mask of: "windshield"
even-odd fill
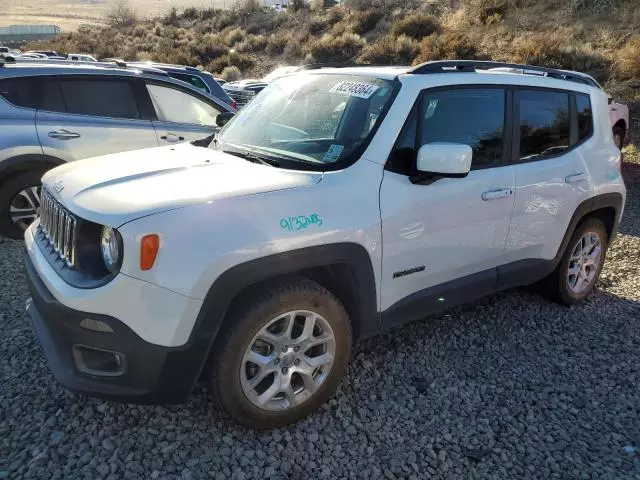
[[[274,156],[284,159],[323,167],[362,153],[370,139],[371,133],[381,120],[394,95],[394,84],[390,81],[376,78],[350,75],[305,74],[283,77],[275,81],[235,116],[219,134],[217,139],[218,149],[237,149]]]

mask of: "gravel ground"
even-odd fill
[[[262,433],[244,430],[213,411],[207,393],[199,389],[187,405],[171,407],[130,406],[101,401],[68,392],[53,381],[23,313],[27,290],[21,269],[21,243],[4,240],[0,252],[0,478],[127,478],[237,478],[447,478],[640,478],[640,182],[630,187],[627,210],[619,236],[609,252],[599,291],[581,306],[566,308],[547,302],[526,288],[506,292],[444,315],[417,322],[358,345],[347,376],[336,396],[320,411],[293,427]]]

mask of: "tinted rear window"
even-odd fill
[[[520,98],[519,106],[520,114],[519,122],[520,126],[520,159],[532,160],[562,153],[570,148],[570,127],[569,104],[569,94],[564,92],[536,90],[523,90],[519,92]]]
[[[115,118],[134,119],[139,119],[140,115],[131,83],[127,80],[111,79],[69,79],[61,78],[60,83],[61,94],[68,113]]]
[[[589,95],[576,94],[576,101],[578,125],[579,140],[583,140],[589,137],[593,131],[593,115]]]
[[[0,96],[2,97],[10,103],[16,106],[30,108],[34,107],[30,92],[31,83],[30,79],[20,78],[12,78],[10,79],[6,79],[0,80]]]

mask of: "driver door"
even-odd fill
[[[501,263],[514,203],[514,168],[508,163],[507,104],[510,93],[501,88],[471,86],[463,88],[430,90],[423,93],[414,107],[398,139],[386,166],[380,193],[383,247],[381,307],[386,326],[419,318],[434,310],[474,299],[492,291],[497,277],[496,267]],[[412,184],[411,174],[415,172],[416,153],[423,144],[446,142],[466,144],[473,148],[471,172],[465,178],[442,178],[426,184]]]

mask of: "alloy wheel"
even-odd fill
[[[575,294],[581,294],[592,284],[598,272],[601,260],[602,249],[600,237],[596,232],[590,231],[584,234],[576,244],[571,255],[567,272],[568,284],[569,290]]]
[[[9,214],[11,221],[21,229],[24,230],[36,219],[39,214],[40,206],[40,186],[32,186],[20,191],[14,196],[9,205]]]
[[[334,362],[336,347],[335,336],[329,323],[320,315],[311,311],[289,311],[271,320],[253,337],[244,353],[239,373],[243,392],[252,404],[264,410],[283,410],[295,407],[312,397],[326,379]]]

